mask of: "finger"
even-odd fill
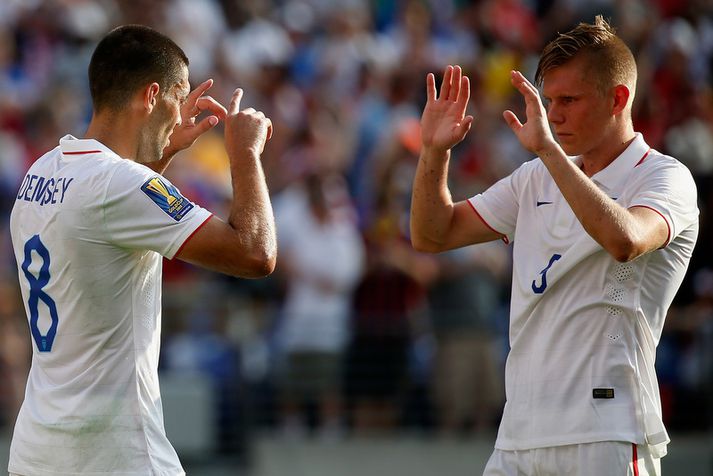
[[[465,117],[457,127],[456,132],[458,138],[458,142],[462,141],[471,128],[474,118],[470,115]]]
[[[228,110],[228,113],[232,115],[236,114],[239,110],[241,100],[243,96],[243,91],[241,88],[237,88],[232,95]]]
[[[257,112],[253,107],[249,107],[241,111],[244,114],[251,115]]]
[[[266,140],[270,140],[273,134],[273,126],[271,120],[268,118],[266,118],[267,124],[268,124],[267,131],[267,136]]]
[[[503,112],[503,116],[505,120],[508,125],[516,134],[522,129],[523,125],[512,111],[508,110]]]
[[[223,106],[213,98],[210,96],[201,96],[197,101],[196,106],[199,113],[203,111],[209,111],[214,114],[220,119],[225,119],[227,112],[224,106]]]
[[[464,114],[468,104],[470,95],[470,85],[468,76],[462,76],[460,84],[461,84],[460,91],[459,95],[457,99],[457,105],[459,110],[461,114]]]
[[[428,73],[426,79],[426,83],[427,101],[430,102],[435,101],[437,92],[436,91],[435,81],[435,77],[432,73]]]
[[[199,85],[193,90],[189,94],[186,101],[186,104],[194,104],[213,84],[213,79],[208,79]]]
[[[456,65],[453,70],[453,73],[451,77],[451,86],[449,90],[449,94],[447,98],[449,100],[456,101],[458,97],[460,90],[461,80],[462,74],[462,70],[460,66]]]
[[[198,123],[195,127],[191,129],[191,141],[196,140],[199,136],[203,134],[218,124],[219,118],[213,115],[212,115],[205,118]]]
[[[439,98],[446,99],[448,98],[450,91],[451,83],[451,79],[453,72],[453,67],[450,65],[448,65],[445,70],[444,75],[442,82],[441,87]]]
[[[539,103],[539,93],[535,87],[518,71],[511,71],[511,82],[516,89],[524,96],[526,102],[531,103],[534,101]]]

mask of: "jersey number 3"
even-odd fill
[[[532,282],[532,289],[535,294],[543,294],[547,286],[547,272],[555,262],[561,258],[561,254],[553,254],[549,261],[548,265],[539,273],[541,276],[541,283],[538,285],[534,279]]]
[[[32,336],[40,352],[50,352],[56,333],[59,319],[55,302],[43,289],[50,281],[50,256],[49,251],[41,241],[39,235],[35,235],[24,244],[24,260],[21,267],[28,281],[30,288],[28,303],[30,314],[30,325]],[[49,311],[51,323],[47,333],[43,335],[38,326],[40,301],[46,305]],[[32,251],[36,252],[43,261],[37,277],[31,273],[29,269],[33,261]]]

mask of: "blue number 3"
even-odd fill
[[[24,260],[21,267],[30,285],[30,292],[28,303],[30,314],[30,325],[32,336],[40,352],[50,352],[56,334],[58,322],[58,315],[56,305],[54,301],[43,289],[49,282],[50,278],[50,255],[48,250],[41,241],[39,235],[35,235],[25,243],[24,250]],[[46,335],[42,335],[38,327],[39,311],[39,301],[43,301],[49,310],[51,320],[51,324]],[[37,252],[42,259],[42,265],[37,278],[29,270],[32,260],[32,250]]]
[[[548,265],[540,272],[541,278],[541,284],[537,285],[535,280],[532,281],[532,289],[535,294],[542,294],[547,287],[547,283],[546,276],[547,272],[554,263],[561,258],[561,254],[553,254],[549,261]]]

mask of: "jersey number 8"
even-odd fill
[[[41,241],[39,235],[35,235],[24,244],[24,260],[21,267],[28,281],[30,288],[28,303],[30,314],[30,325],[32,336],[40,352],[50,352],[56,333],[59,319],[55,302],[43,289],[50,281],[50,256],[49,251]],[[38,326],[40,300],[47,306],[51,319],[51,324],[46,334],[43,336]],[[32,251],[36,252],[42,259],[42,265],[36,278],[29,270],[33,260]]]

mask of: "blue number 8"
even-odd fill
[[[547,287],[547,283],[546,276],[547,272],[554,263],[561,258],[561,254],[553,254],[549,261],[548,265],[540,272],[541,278],[541,284],[537,285],[535,280],[532,281],[532,289],[535,294],[542,294]]]
[[[50,279],[50,255],[48,250],[41,241],[39,235],[35,235],[25,243],[24,250],[24,260],[21,267],[30,285],[30,292],[28,303],[30,314],[30,325],[32,336],[40,352],[50,352],[56,333],[59,319],[55,302],[43,289],[48,283]],[[43,301],[49,310],[51,321],[50,327],[46,335],[42,335],[38,327],[39,309],[39,301]],[[29,270],[32,260],[32,250],[37,252],[43,261],[38,277],[35,277]]]

